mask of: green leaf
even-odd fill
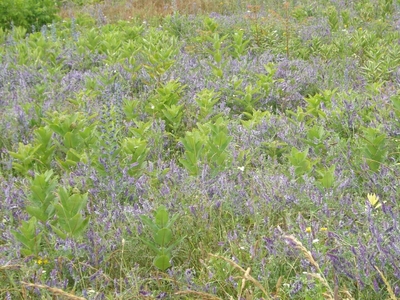
[[[186,237],[187,236],[184,236],[182,237],[167,247],[165,250],[166,253],[171,253],[173,249],[183,241]]]
[[[50,225],[55,233],[62,239],[65,240],[67,238],[67,234],[64,232],[60,230],[60,229],[53,225]]]
[[[170,260],[171,259],[169,255],[159,255],[161,256],[156,256],[156,257],[153,262],[154,266],[155,266],[162,271],[164,271],[170,267],[171,267]]]
[[[35,217],[31,217],[28,221],[23,221],[21,227],[19,228],[20,232],[12,230],[12,233],[19,242],[23,244],[24,248],[23,247],[24,252],[20,251],[25,255],[37,254],[40,252],[41,244],[42,232],[37,233],[37,220]]]
[[[169,218],[168,213],[168,212],[165,206],[160,206],[157,210],[155,216],[155,222],[159,228],[163,228],[167,226]]]
[[[76,226],[74,228],[72,235],[75,237],[77,237],[81,235],[86,229],[89,223],[90,219],[89,217],[83,219],[81,215],[79,215],[79,222],[76,222]]]
[[[167,228],[162,228],[155,234],[154,239],[156,243],[160,246],[165,247],[172,239],[172,233],[171,229]]]
[[[316,172],[322,177],[318,179],[318,182],[325,188],[331,188],[333,185],[335,181],[334,170],[335,172],[335,165],[333,165],[329,168],[324,170],[320,170]]]
[[[157,254],[161,254],[161,252],[157,245],[156,245],[150,241],[139,237],[140,240],[150,248]]]
[[[149,227],[150,227],[150,228],[153,233],[153,234],[157,233],[160,228],[147,216],[145,215],[141,215],[140,217],[143,223]]]
[[[36,218],[44,223],[48,220],[49,216],[45,211],[44,213],[41,207],[27,206],[25,208],[29,215]]]

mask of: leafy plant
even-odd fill
[[[198,120],[199,121],[205,121],[213,112],[213,108],[215,104],[219,101],[220,93],[213,90],[208,89],[204,89],[197,93],[195,100],[199,107]]]
[[[142,45],[141,52],[144,56],[146,61],[143,65],[144,69],[148,72],[149,76],[154,80],[157,86],[161,83],[161,78],[175,62],[174,57],[178,49],[178,42],[177,38],[155,30],[152,30],[143,40]]]
[[[200,165],[203,155],[204,150],[204,146],[207,140],[198,130],[195,130],[191,132],[186,132],[185,137],[180,140],[184,147],[185,151],[184,156],[179,159],[180,163],[188,170],[190,175],[198,175],[200,171]]]
[[[230,158],[230,154],[227,149],[232,139],[228,134],[227,125],[226,121],[221,117],[214,122],[208,124],[209,132],[208,140],[206,145],[207,147],[207,161],[212,169],[215,171],[220,171],[229,166],[231,162]]]
[[[245,87],[244,92],[240,89],[236,90],[235,93],[238,94],[234,98],[234,103],[238,106],[239,106],[241,112],[247,112],[247,113],[251,112],[255,109],[257,109],[256,104],[260,101],[261,97],[260,92],[260,88],[257,86],[254,87],[250,84]]]
[[[11,231],[15,237],[22,245],[21,253],[25,256],[29,256],[31,255],[38,256],[42,246],[41,243],[43,232],[37,232],[39,231],[37,227],[38,225],[37,219],[35,217],[31,217],[28,221],[22,221],[22,225],[20,226],[19,231],[13,230]]]
[[[42,174],[36,174],[33,180],[31,180],[30,191],[28,198],[28,204],[25,209],[31,216],[42,222],[43,225],[45,225],[47,221],[52,220],[55,213],[55,206],[57,199],[56,200],[55,190],[58,184],[57,177],[53,177],[53,170],[49,170]]]
[[[185,238],[185,236],[176,239],[173,235],[172,226],[179,216],[180,215],[175,214],[170,218],[167,210],[165,206],[159,206],[155,212],[153,220],[147,216],[143,215],[141,217],[142,222],[147,226],[151,233],[152,237],[148,239],[142,238],[141,239],[147,246],[155,252],[155,257],[153,261],[153,265],[157,268],[163,271],[171,267],[172,252],[174,248],[182,242]]]
[[[147,106],[147,111],[155,117],[160,118],[166,122],[167,128],[169,132],[176,134],[180,128],[182,120],[183,112],[183,105],[178,104],[181,98],[181,95],[185,87],[186,86],[182,86],[178,80],[174,80],[164,84],[160,84],[156,91],[156,94],[150,98],[150,100]]]
[[[137,176],[141,174],[145,165],[146,160],[149,149],[147,145],[147,141],[140,138],[125,138],[122,143],[122,153],[125,154],[124,163],[127,165],[129,174],[133,176]]]
[[[2,0],[0,3],[0,27],[9,29],[13,26],[18,26],[26,28],[29,31],[39,30],[43,25],[51,23],[55,20],[58,9],[56,1],[50,0]]]
[[[34,140],[35,144],[40,145],[40,146],[36,153],[37,157],[36,162],[40,163],[41,169],[47,170],[51,168],[51,163],[54,155],[53,155],[56,147],[53,143],[52,137],[53,133],[48,126],[38,128],[34,132],[35,138]]]
[[[307,105],[306,112],[311,115],[315,117],[320,117],[318,116],[325,117],[325,113],[321,110],[321,103],[323,102],[323,98],[321,94],[318,93],[314,95],[306,98],[305,99],[306,103],[307,101]]]
[[[316,169],[317,177],[317,186],[328,189],[329,188],[330,188],[334,185],[335,181],[335,174],[334,176],[336,166],[334,165],[333,165],[328,168],[318,168]]]
[[[276,72],[276,67],[273,63],[269,63],[263,66],[266,72],[266,74],[262,73],[256,74],[256,75],[258,79],[257,83],[257,87],[261,88],[264,94],[264,96],[268,97],[272,89],[273,85],[275,81],[274,76]]]
[[[309,128],[307,132],[307,138],[303,141],[307,144],[312,147],[313,151],[318,155],[324,154],[327,150],[324,142],[326,138],[326,134],[324,128],[324,127],[316,125],[313,125],[315,126]]]
[[[244,31],[242,30],[238,30],[234,32],[232,36],[233,37],[232,50],[232,54],[234,58],[239,58],[245,54],[246,52],[247,47],[250,42],[250,40],[244,40]]]
[[[209,36],[209,40],[212,44],[212,48],[207,51],[208,53],[212,55],[214,61],[213,63],[209,62],[208,64],[211,68],[214,75],[218,78],[223,78],[224,73],[223,72],[223,68],[226,64],[226,62],[223,62],[223,55],[226,50],[227,52],[227,49],[222,47],[224,42],[228,37],[228,35],[220,36],[219,33],[214,33],[211,38]]]
[[[9,152],[10,155],[17,160],[12,163],[14,169],[24,175],[28,174],[29,171],[32,170],[36,162],[36,152],[40,149],[41,145],[32,146],[31,144],[24,145],[23,143],[19,143],[18,151],[16,152]]]
[[[398,91],[398,93],[390,98],[392,106],[393,106],[394,112],[399,121],[400,121],[400,94]]]
[[[57,235],[63,239],[77,237],[83,233],[87,226],[89,221],[89,217],[83,219],[82,213],[87,201],[87,194],[81,194],[77,188],[71,189],[60,187],[56,190],[58,182],[57,177],[53,177],[53,171],[49,170],[42,174],[36,174],[29,187],[30,191],[27,198],[28,202],[25,209],[31,217],[28,221],[23,221],[18,231],[12,231],[17,240],[22,243],[23,247],[21,253],[26,256],[33,255],[38,256],[44,245],[42,241],[43,236],[48,232],[49,225]]]
[[[252,113],[246,112],[243,113],[244,120],[241,120],[242,125],[247,129],[250,130],[254,129],[264,121],[268,121],[267,120],[271,115],[272,114],[268,111],[255,110],[253,109]]]
[[[332,32],[334,32],[338,30],[339,26],[339,15],[337,9],[333,6],[329,6],[326,11],[328,22]]]
[[[124,114],[125,112],[125,118],[129,121],[135,121],[138,115],[138,109],[139,101],[135,99],[125,99],[124,101],[123,110]]]
[[[295,174],[297,178],[299,178],[303,175],[308,174],[312,171],[312,168],[314,164],[307,156],[308,156],[308,149],[304,150],[305,151],[300,151],[293,147],[288,157],[291,164],[294,168]]]
[[[69,170],[70,167],[74,167],[78,162],[82,161],[87,162],[88,158],[87,151],[89,146],[96,142],[96,136],[95,132],[96,124],[95,122],[91,123],[89,121],[95,117],[93,116],[86,118],[83,114],[79,112],[72,114],[61,114],[57,112],[54,112],[49,114],[49,118],[44,119],[48,126],[59,138],[54,140],[58,150],[59,150],[66,155],[63,157],[57,158],[57,160],[63,168]]]
[[[17,152],[10,151],[9,153],[12,157],[16,159],[13,163],[13,168],[22,174],[26,175],[30,171],[37,171],[41,172],[49,169],[51,164],[55,148],[55,145],[53,145],[52,136],[53,132],[47,127],[40,127],[34,131],[34,145],[29,144],[25,145],[20,142]]]
[[[284,154],[288,152],[288,147],[287,143],[275,139],[275,140],[270,141],[262,143],[262,147],[267,158],[268,157],[275,158],[279,161],[281,161],[281,158]]]
[[[386,157],[387,153],[386,140],[387,138],[385,134],[380,132],[378,129],[372,128],[364,128],[363,132],[362,153],[371,171],[376,172],[379,170],[380,166],[384,161]]]
[[[55,211],[56,219],[54,223],[51,227],[54,231],[60,238],[65,239],[68,237],[72,238],[80,236],[85,230],[88,225],[89,221],[89,217],[84,218],[82,215],[82,211],[87,203],[88,197],[87,193],[81,194],[77,188],[71,189],[60,187],[57,192],[57,202],[55,205]]]
[[[196,129],[191,132],[186,132],[185,137],[180,139],[185,149],[184,157],[179,160],[185,168],[189,171],[190,175],[198,175],[201,169],[200,166],[203,164],[208,164],[212,170],[219,171],[230,165],[231,160],[227,148],[232,138],[228,134],[225,122],[221,116],[214,122],[208,122],[202,125],[198,123],[198,129]]]

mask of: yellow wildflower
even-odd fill
[[[34,261],[39,265],[44,265],[49,263],[48,259],[39,257],[37,260]]]
[[[369,203],[370,201],[371,206],[375,207],[373,208],[378,208],[382,205],[379,201],[379,196],[378,196],[375,194],[369,194],[369,192],[367,196]]]

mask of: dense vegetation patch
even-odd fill
[[[164,17],[108,21],[100,9],[108,6],[81,6],[72,17],[30,30],[25,24],[15,24],[0,32],[0,277],[0,299],[48,299],[59,296],[74,299],[393,299],[400,296],[399,199],[400,79],[399,7],[391,1],[361,1],[346,4],[333,1],[304,1],[282,5],[271,1],[243,5],[221,2],[219,13],[179,14],[179,3],[165,7],[176,11]]]

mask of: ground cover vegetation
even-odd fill
[[[141,1],[28,1],[30,10],[11,10],[9,0],[0,4],[0,255],[0,299],[397,299],[400,295],[400,153],[400,3],[395,1],[272,1],[157,1]]]

